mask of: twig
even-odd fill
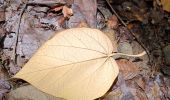
[[[25,4],[23,8],[20,13],[19,17],[19,21],[17,26],[16,37],[14,44],[14,48],[11,59],[15,65],[17,62],[17,58],[16,60],[17,55],[17,51],[18,41],[20,29],[20,25],[22,17],[23,13],[24,15],[25,10],[27,7],[28,6],[44,6],[49,7],[59,5],[63,5],[67,3],[57,3],[59,2],[51,3],[41,3],[33,2],[29,2],[29,0],[25,3]]]
[[[29,2],[28,1],[27,6],[36,6],[47,7],[51,8],[50,7],[59,5],[60,6],[67,4],[65,3],[56,2],[54,3],[43,3],[33,2]]]
[[[24,6],[20,13],[19,18],[19,22],[18,22],[16,34],[16,38],[14,42],[14,47],[11,59],[14,63],[15,65],[17,61],[16,56],[17,58],[17,51],[18,41],[20,29],[20,25],[22,17],[23,13],[24,14],[26,7],[27,9],[27,3],[28,3],[27,1],[24,5]]]
[[[120,21],[126,28],[128,26],[126,24],[116,12],[108,1],[109,0],[106,0],[107,4],[108,4],[112,11]]]
[[[138,45],[142,45],[140,46],[145,50],[149,60],[149,63],[151,63],[151,59],[149,53],[149,52],[145,47],[142,42],[140,42],[136,36],[134,34],[127,26],[126,24],[116,12],[108,1],[109,0],[106,0],[107,4],[108,4],[112,11],[116,16],[119,20],[127,29],[134,38],[134,40],[135,40],[140,44]]]

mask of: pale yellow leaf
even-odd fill
[[[15,75],[14,78],[19,78],[24,80],[30,83],[37,88],[44,92],[52,95],[58,97],[64,98],[68,100],[91,100],[100,97],[106,93],[111,86],[117,76],[119,72],[118,67],[114,59],[110,56],[114,50],[111,42],[107,36],[100,31],[96,29],[86,28],[72,28],[74,29],[69,29],[56,34],[53,38],[49,40],[40,48],[23,68],[20,72]]]

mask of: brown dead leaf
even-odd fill
[[[62,12],[64,16],[64,18],[70,18],[73,14],[73,10],[67,6],[65,5],[63,6],[56,6],[52,7],[51,11],[57,11],[55,12],[62,10]]]
[[[145,87],[146,83],[143,77],[141,77],[136,80],[135,81],[139,87],[143,89],[144,91],[145,89]]]
[[[162,6],[163,6],[163,10],[170,12],[170,0],[161,0]]]
[[[139,21],[143,22],[144,18],[144,17],[138,14],[134,14],[134,15],[138,21]]]
[[[62,10],[63,8],[63,6],[56,6],[52,7],[51,11],[57,11],[55,12]]]
[[[46,42],[20,71],[20,72],[15,75],[14,78],[19,78],[24,80],[30,83],[37,88],[44,92],[52,95],[58,97],[64,98],[70,100],[91,100],[103,96],[109,89],[116,78],[119,72],[118,67],[115,60],[110,56],[114,50],[111,42],[107,36],[100,31],[96,29],[86,28],[72,28],[74,29],[69,29],[61,32],[57,34],[51,39]]]
[[[118,20],[116,16],[114,15],[113,15],[108,19],[107,23],[107,27],[111,29],[116,29],[118,26]]]
[[[73,14],[73,10],[70,8],[66,6],[63,6],[62,12],[65,18],[70,18]]]
[[[139,75],[139,68],[132,62],[125,59],[120,59],[122,60],[116,60],[117,63],[119,67],[120,71],[123,76],[124,79],[126,80],[134,78],[138,73]]]

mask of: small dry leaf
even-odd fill
[[[56,6],[52,7],[51,11],[59,11],[63,9],[63,6]]]
[[[55,6],[50,10],[53,11],[57,11],[55,12],[62,10],[62,12],[64,16],[64,18],[70,18],[73,14],[73,10],[70,8],[66,6]]]
[[[170,0],[161,0],[162,6],[163,6],[163,10],[170,12]]]
[[[114,59],[108,55],[115,51],[111,42],[107,36],[100,31],[96,29],[84,28],[72,28],[74,29],[69,29],[61,32],[56,35],[45,43],[21,70],[21,71],[14,76],[14,78],[19,78],[24,80],[30,83],[37,88],[44,92],[52,95],[58,97],[64,98],[68,100],[91,100],[102,96],[108,91],[119,72],[118,67]]]
[[[138,73],[139,75],[139,69],[134,63],[129,61],[125,59],[120,59],[122,60],[118,60],[116,61],[119,67],[120,71],[123,76],[124,79],[126,80],[131,79],[137,75]]]
[[[63,6],[63,8],[62,12],[65,18],[70,18],[73,14],[73,10],[72,9],[67,7],[68,6]]]
[[[114,15],[113,15],[108,19],[107,24],[108,28],[112,29],[116,29],[118,26],[118,20],[116,16]]]

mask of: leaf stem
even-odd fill
[[[120,53],[113,53],[109,55],[108,56],[108,57],[112,57],[116,55],[119,55],[131,57],[140,57],[145,55],[146,53],[144,50],[143,52],[135,55],[128,54]]]

